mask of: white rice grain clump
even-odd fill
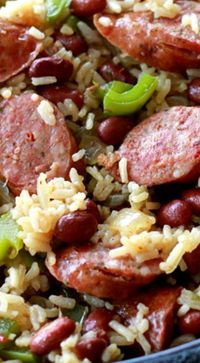
[[[119,322],[114,320],[109,323],[109,326],[113,329],[115,333],[110,335],[110,339],[111,343],[115,343],[121,345],[131,345],[135,343],[136,342],[141,346],[145,353],[145,354],[149,354],[151,351],[151,346],[144,335],[144,333],[148,331],[149,327],[149,322],[145,316],[148,314],[149,309],[144,304],[140,303],[136,306],[138,311],[135,318],[131,318],[128,326],[125,326],[120,323]]]
[[[178,302],[181,306],[179,309],[178,314],[178,316],[182,316],[186,314],[190,309],[199,310],[200,310],[200,285],[198,288],[193,291],[185,289],[186,288],[182,289],[181,294],[177,300]]]
[[[153,12],[155,17],[155,18],[162,17],[174,18],[175,16],[179,14],[181,7],[177,4],[176,4],[174,0],[147,0],[143,1],[139,0],[107,0],[107,10],[112,13],[120,13],[133,10],[136,11],[145,11],[149,10]]]
[[[191,27],[192,31],[196,34],[199,34],[200,29],[197,15],[194,13],[190,13],[192,14],[184,14],[182,17],[182,25],[186,27],[188,26]]]
[[[55,126],[56,124],[56,118],[54,113],[54,109],[50,102],[46,100],[42,100],[37,108],[37,110],[42,119],[47,125],[51,126]]]
[[[0,18],[2,18],[11,22],[23,25],[41,27],[43,27],[46,22],[46,11],[45,0],[16,0],[14,1],[6,1],[6,5],[0,9]]]
[[[29,253],[33,255],[38,252],[47,252],[51,250],[50,244],[55,226],[58,220],[62,215],[81,209],[81,210],[86,209],[86,191],[83,182],[83,177],[78,175],[76,169],[70,169],[70,181],[67,181],[62,178],[55,178],[47,182],[46,180],[47,176],[41,172],[37,182],[37,194],[30,195],[27,190],[23,190],[20,195],[21,196],[16,197],[16,206],[11,211],[13,217],[22,229],[19,233],[19,237],[23,240],[25,245],[29,252]]]

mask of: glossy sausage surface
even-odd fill
[[[160,260],[151,260],[142,264],[137,265],[133,258],[128,256],[115,259],[109,257],[109,250],[100,244],[96,245],[89,244],[82,247],[70,247],[56,253],[56,263],[52,266],[47,260],[47,266],[51,274],[58,280],[80,292],[91,294],[91,295],[103,298],[118,298],[120,293],[120,298],[123,299],[128,297],[137,289],[142,286],[150,284],[155,278],[161,274],[159,267]]]
[[[181,19],[184,14],[193,13],[200,19],[200,5],[198,2],[182,0],[177,2],[181,8],[180,13],[174,18],[169,18],[165,17],[155,18],[152,12],[148,11],[142,12],[134,12],[122,13],[118,15],[105,14],[97,14],[94,19],[94,23],[98,31],[112,44],[135,59],[161,69],[169,71],[175,71],[179,72],[184,71],[188,68],[198,68],[200,65],[200,39],[199,35],[194,33],[190,27],[182,25]],[[110,21],[110,25],[103,26],[100,19],[102,15],[107,17]]]

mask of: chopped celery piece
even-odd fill
[[[54,23],[61,20],[67,9],[70,4],[71,0],[46,0],[47,14],[47,19],[50,23]]]
[[[23,246],[23,241],[18,237],[19,227],[15,221],[13,219],[10,213],[6,213],[0,217],[0,263],[5,261],[4,260],[7,258],[11,258],[11,259],[15,258],[18,253],[18,252]]]
[[[144,105],[150,98],[156,89],[158,84],[157,77],[152,76],[144,73],[141,77],[136,85],[130,88],[130,84],[125,84],[127,83],[117,81],[113,81],[111,85],[105,95],[103,101],[104,112],[110,116],[122,116],[129,115],[141,109]]]
[[[19,360],[23,363],[37,363],[41,362],[36,355],[35,355],[30,351],[26,349],[24,349],[12,348],[12,349],[0,351],[0,357],[6,359],[10,359],[10,360],[14,359],[15,360]]]

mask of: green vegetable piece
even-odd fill
[[[65,316],[66,316],[73,320],[74,321],[79,323],[82,324],[86,317],[88,313],[88,308],[89,307],[77,304],[76,305],[73,310],[66,310],[63,312]]]
[[[6,359],[10,359],[19,360],[23,363],[37,363],[41,362],[36,355],[35,355],[30,351],[26,349],[22,349],[15,348],[8,350],[4,350],[0,351],[0,357]]]
[[[61,20],[65,14],[67,9],[70,4],[71,0],[46,0],[47,14],[47,18],[48,22],[53,23],[57,22]]]
[[[69,26],[75,31],[77,31],[77,25],[79,21],[79,18],[73,15],[70,15],[66,20],[66,22],[65,23]]]
[[[129,115],[141,109],[143,106],[149,99],[157,88],[158,82],[157,77],[154,77],[148,74],[143,74],[140,79],[136,85],[130,88],[130,85],[123,82],[113,81],[111,86],[106,93],[103,102],[104,111],[107,115],[112,116],[122,116]]]
[[[3,337],[8,338],[10,334],[14,334],[19,335],[21,330],[17,322],[8,318],[4,318],[6,319],[0,319],[0,335],[3,339]],[[9,346],[11,342],[7,339],[6,338],[4,342],[2,338],[2,340],[0,340],[0,350],[3,349],[5,349],[5,347]]]
[[[21,330],[20,331],[20,326],[18,324],[15,320],[12,320],[8,318],[3,318],[5,319],[0,319],[0,335],[9,336],[9,334],[14,334],[18,335],[19,334]]]
[[[0,217],[0,262],[2,262],[8,257],[12,259],[15,258],[18,253],[18,252],[23,246],[23,241],[18,237],[19,227],[15,221],[13,219],[10,213],[6,213]]]

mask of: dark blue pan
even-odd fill
[[[200,363],[200,339],[198,339],[191,342],[172,348],[161,352],[138,358],[125,360],[123,363]]]

